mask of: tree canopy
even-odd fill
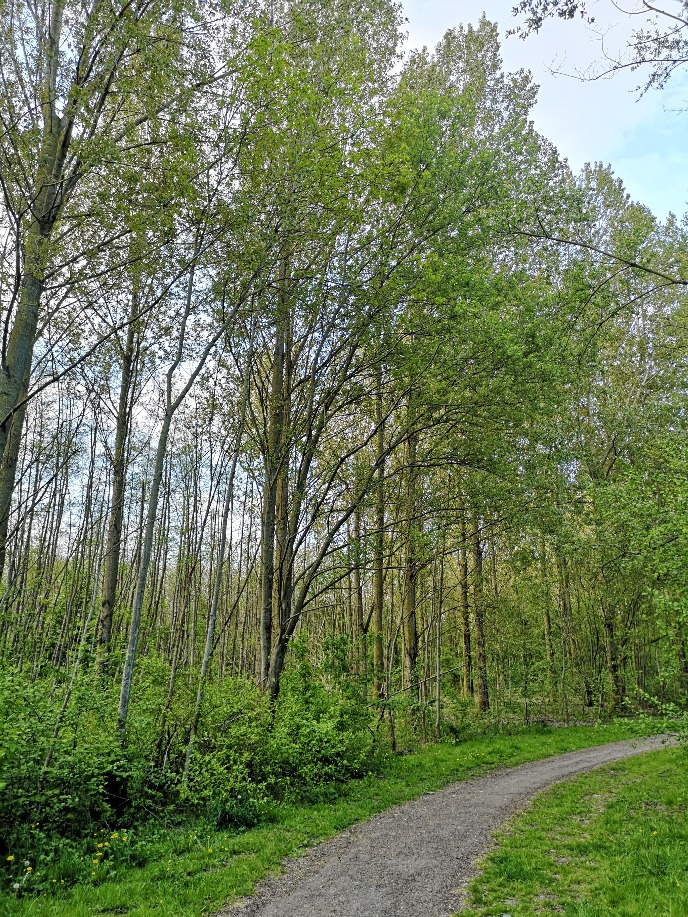
[[[401,10],[390,0],[246,2],[1,2],[0,450],[0,854],[38,848],[55,858],[54,835],[73,840],[113,823],[133,824],[153,811],[199,813],[236,826],[259,818],[269,800],[293,798],[331,781],[370,772],[382,747],[406,748],[433,735],[458,740],[480,724],[559,723],[682,705],[687,685],[688,455],[686,451],[686,228],[673,218],[661,224],[607,169],[594,165],[576,176],[530,121],[536,92],[529,74],[503,72],[496,26],[487,20],[450,30],[436,48],[401,55]],[[520,6],[532,30],[549,14],[572,15],[581,7],[553,3]]]

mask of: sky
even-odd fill
[[[483,12],[500,26],[505,70],[529,69],[541,90],[532,116],[537,130],[549,139],[576,172],[587,162],[602,162],[621,178],[632,198],[649,207],[662,220],[671,212],[681,217],[688,209],[688,75],[673,79],[663,91],[653,90],[642,96],[634,89],[642,80],[642,74],[628,71],[591,82],[575,75],[602,62],[604,49],[623,49],[630,33],[630,19],[615,10],[612,2],[589,4],[596,17],[595,33],[581,21],[548,21],[539,34],[523,40],[505,35],[516,21],[510,12],[517,0],[401,0],[407,20],[408,47],[435,46],[447,29],[462,23],[476,23]]]

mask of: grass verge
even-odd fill
[[[486,858],[483,873],[469,886],[470,906],[461,911],[461,917],[537,917],[556,915],[567,917],[682,917],[688,916],[688,755],[683,748],[655,752],[607,766],[556,787],[540,795],[526,811],[516,816],[498,836],[496,849]]]
[[[561,729],[531,728],[512,735],[500,735],[467,741],[457,745],[439,744],[426,747],[414,754],[390,759],[384,773],[333,788],[316,803],[278,807],[274,821],[245,831],[216,831],[201,823],[168,829],[158,822],[137,831],[117,832],[93,840],[93,873],[90,884],[67,888],[56,878],[42,877],[48,891],[37,897],[22,897],[22,876],[30,864],[1,864],[12,869],[20,886],[15,897],[0,897],[0,916],[7,917],[164,917],[200,917],[211,914],[238,897],[249,895],[258,881],[284,859],[375,813],[455,781],[559,753],[628,738],[638,732],[634,723],[618,723],[602,726]],[[120,852],[115,856],[109,852],[115,845]],[[124,844],[131,853],[121,853]]]

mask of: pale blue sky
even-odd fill
[[[539,100],[534,112],[535,127],[552,141],[576,171],[586,162],[600,161],[609,165],[625,184],[632,197],[651,208],[660,219],[672,211],[681,217],[688,208],[688,113],[676,110],[688,107],[688,75],[670,83],[665,90],[651,92],[639,99],[634,87],[642,80],[640,74],[628,72],[592,82],[561,74],[553,75],[552,69],[573,73],[602,59],[600,39],[580,22],[552,22],[525,42],[513,37],[503,40],[502,49],[506,70],[529,69],[540,87]],[[499,24],[502,36],[514,22],[511,12],[516,0],[401,0],[408,20],[409,46],[434,45],[447,29],[462,22],[476,22],[482,13]],[[595,10],[599,31],[604,32],[604,44],[610,48],[623,48],[629,31],[629,20],[616,12],[611,4],[597,3]]]

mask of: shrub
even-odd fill
[[[186,780],[184,764],[197,686],[189,679],[180,680],[170,700],[168,665],[149,656],[138,668],[124,748],[116,728],[117,685],[105,687],[86,672],[75,681],[68,708],[62,713],[65,685],[48,677],[32,682],[18,670],[0,669],[0,702],[4,713],[0,726],[0,853],[6,866],[0,870],[0,886],[15,894],[29,894],[80,882],[99,882],[118,865],[146,860],[154,825],[200,818],[216,828],[243,829],[273,818],[278,800],[312,798],[338,782],[372,772],[379,764],[371,725],[374,713],[354,680],[341,671],[347,653],[337,644],[322,668],[316,668],[308,659],[305,648],[297,642],[274,710],[266,694],[244,679],[209,680],[205,692],[203,713]],[[146,841],[134,839],[133,827],[145,825]]]
[[[378,767],[374,737],[371,729],[372,711],[365,698],[351,681],[344,681],[344,689],[330,685],[321,678],[307,658],[303,647],[296,643],[292,665],[285,672],[275,711],[274,725],[269,735],[270,763],[269,779],[277,796],[292,797],[307,794],[328,783],[365,775]]]

